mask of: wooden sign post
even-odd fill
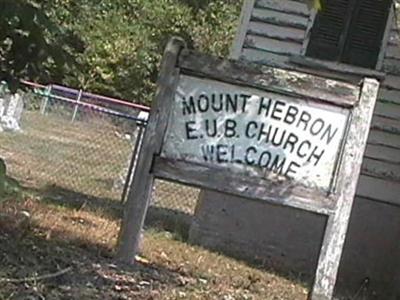
[[[146,213],[154,179],[160,178],[194,186],[298,208],[327,216],[327,224],[310,300],[327,300],[332,298],[338,269],[373,111],[379,85],[375,79],[364,79],[359,86],[301,73],[215,58],[188,50],[180,39],[172,39],[165,51],[155,100],[153,104],[139,157],[135,175],[126,206],[118,244],[117,259],[124,262],[133,263]]]

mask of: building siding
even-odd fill
[[[375,185],[376,191],[372,199],[400,205],[400,197],[391,197],[387,191],[388,185],[400,195],[400,167],[399,163],[400,149],[400,33],[395,23],[390,31],[381,71],[388,76],[382,81],[372,123],[367,149],[362,169],[360,182],[357,195],[365,197],[372,189],[362,182],[375,183],[371,178],[377,178]],[[290,55],[301,55],[306,41],[306,32],[312,21],[312,17],[306,5],[300,1],[256,0],[247,23],[239,26],[246,26],[244,43],[238,47],[241,49],[239,59],[257,63],[291,68]],[[391,154],[383,156],[382,153],[391,153]],[[387,184],[381,182],[387,180]]]
[[[352,296],[359,290],[366,278],[370,281],[362,292],[366,299],[400,299],[400,289],[398,284],[400,260],[399,248],[400,230],[400,34],[395,23],[388,36],[382,63],[381,71],[385,73],[385,77],[381,84],[364,158],[353,211],[339,274],[338,285],[341,294]],[[311,276],[316,265],[325,222],[324,217],[284,207],[279,207],[263,202],[240,198],[209,191],[203,191],[199,200],[190,234],[190,240],[208,247],[251,259],[263,262],[284,273],[293,271]],[[307,42],[307,33],[312,23],[312,16],[303,1],[258,0],[245,3],[244,8],[250,11],[241,13],[248,16],[242,19],[236,43],[233,47],[232,58],[252,62],[302,71],[301,66],[294,67],[290,59],[291,55],[301,55]],[[359,80],[360,77],[349,74],[333,74],[329,71],[321,71],[321,76],[330,76],[347,80]]]

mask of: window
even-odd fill
[[[306,51],[306,55],[312,57],[325,60],[341,62],[362,67],[371,68],[375,68],[378,58],[392,1],[393,0],[325,0],[325,7],[317,15],[313,26],[311,32],[309,43]]]

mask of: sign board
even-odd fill
[[[168,158],[224,167],[238,173],[245,171],[264,178],[272,172],[308,186],[322,189],[328,191],[331,186],[349,115],[349,111],[339,107],[322,105],[318,103],[308,103],[292,97],[270,93],[252,88],[240,87],[222,82],[181,75],[174,99],[170,120],[165,138],[161,155]]]
[[[157,90],[140,151],[134,178],[127,201],[117,249],[117,259],[133,263],[155,177],[277,204],[298,208],[327,216],[327,224],[310,300],[327,300],[332,298],[337,273],[373,111],[379,85],[375,79],[365,79],[358,85],[352,84],[292,71],[252,65],[241,62],[225,60],[186,50],[180,40],[172,39],[165,52]]]

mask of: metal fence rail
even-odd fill
[[[146,122],[139,116],[140,112],[148,111],[147,107],[141,105],[126,103],[121,100],[88,93],[83,91],[55,85],[43,86],[25,82],[32,87],[32,92],[23,94],[24,107],[19,123],[22,132],[6,131],[0,132],[0,157],[5,159],[12,176],[21,182],[26,187],[39,191],[47,196],[62,199],[66,201],[83,200],[121,201],[125,199],[134,168],[134,159]],[[198,194],[198,190],[170,183],[159,181],[155,189],[152,206],[167,212],[179,212],[191,215],[194,211]],[[3,94],[0,99],[8,96]]]

